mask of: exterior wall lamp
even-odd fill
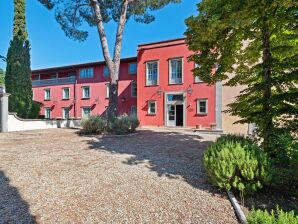
[[[189,87],[187,89],[187,93],[191,95],[193,92],[193,90],[190,84]]]
[[[124,96],[121,98],[121,102],[124,103],[126,102],[126,98]]]

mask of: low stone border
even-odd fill
[[[236,213],[237,217],[242,224],[247,224],[247,220],[244,213],[241,208],[240,205],[239,205],[237,200],[234,195],[231,191],[227,191],[228,196],[231,202]]]

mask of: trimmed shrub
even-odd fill
[[[97,115],[95,116],[93,115],[87,118],[83,119],[82,123],[83,131],[84,134],[100,134],[104,132],[106,127],[106,120],[101,117]]]
[[[130,133],[130,128],[131,124],[130,119],[127,115],[124,115],[114,118],[110,124],[110,129],[111,133],[119,135],[127,134]]]
[[[277,207],[276,211],[271,210],[271,214],[270,214],[266,211],[256,210],[252,210],[249,214],[247,218],[248,224],[298,224],[298,216],[295,216],[294,211],[289,212],[285,212]]]
[[[130,130],[132,133],[136,131],[136,129],[139,125],[140,123],[137,117],[133,116],[131,116],[130,119],[130,127],[131,125]]]
[[[208,175],[212,183],[221,188],[226,190],[235,189],[244,193],[252,193],[263,187],[263,185],[269,182],[271,178],[270,171],[270,164],[267,155],[255,144],[252,141],[240,136],[235,136],[230,135],[221,137],[214,143],[209,145],[208,149],[204,154],[204,164]]]

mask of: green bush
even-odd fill
[[[252,210],[249,214],[247,218],[248,224],[298,224],[298,216],[295,216],[294,211],[289,212],[285,212],[282,210],[278,208],[277,207],[276,211],[271,211],[271,214],[270,214],[266,211],[256,210]]]
[[[101,117],[97,115],[98,116],[91,115],[93,116],[91,116],[87,118],[83,119],[82,123],[83,131],[84,134],[100,134],[104,132],[106,127],[106,120]]]
[[[267,155],[255,144],[252,141],[240,136],[235,136],[229,135],[221,137],[214,143],[210,144],[204,155],[204,164],[208,175],[212,183],[221,188],[226,190],[235,189],[245,193],[252,193],[263,187],[263,185],[269,182],[271,178],[270,171],[270,164]]]
[[[130,121],[131,131],[130,129],[131,132],[135,132],[137,127],[138,127],[140,123],[137,117],[133,116],[130,117]]]
[[[110,125],[109,129],[111,133],[119,135],[127,134],[130,133],[135,132],[136,129],[139,125],[139,120],[135,117],[129,117],[129,116],[125,114],[118,117],[114,118],[110,124]]]

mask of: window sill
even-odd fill
[[[155,87],[160,85],[158,84],[149,84],[151,85],[147,84],[146,83],[145,87]]]
[[[167,85],[183,85],[185,83],[181,82],[183,83],[170,83]]]
[[[147,116],[156,116],[156,114],[151,114],[147,113]]]
[[[207,116],[209,114],[207,113],[198,113],[195,115],[200,116]]]
[[[89,100],[90,98],[91,97],[87,98],[83,97],[82,100]]]
[[[51,99],[44,99],[44,101],[51,101]]]
[[[70,100],[70,98],[64,98],[61,100],[65,101]]]

